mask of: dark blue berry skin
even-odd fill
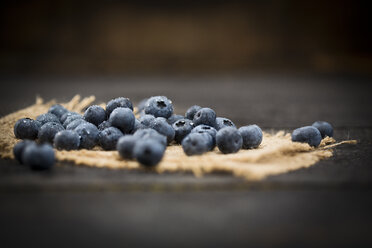
[[[68,125],[72,122],[78,119],[83,119],[83,116],[81,115],[70,115],[72,116],[68,116],[64,122],[63,125],[66,129]]]
[[[98,125],[98,129],[99,131],[103,131],[105,129],[109,127],[111,127],[111,125],[109,121],[103,121],[102,123]]]
[[[22,160],[24,164],[30,166],[31,169],[36,170],[44,170],[49,169],[54,165],[55,161],[55,156],[54,151],[51,145],[47,144],[44,144],[38,145],[35,143],[33,144],[27,145],[24,150],[22,156]]]
[[[184,116],[180,115],[173,115],[167,119],[167,122],[171,125],[172,125],[177,121],[185,118]]]
[[[201,125],[202,124],[214,127],[216,123],[216,115],[215,111],[209,108],[202,108],[194,115],[193,122],[195,126]]]
[[[75,128],[75,131],[79,134],[80,138],[80,144],[79,148],[84,149],[91,149],[97,144],[99,132],[96,126],[90,123],[86,122],[79,125],[79,126]]]
[[[147,127],[142,124],[141,124],[139,120],[135,119],[135,123],[133,129],[132,128],[131,134],[134,134],[137,130],[142,129],[149,128]]]
[[[239,128],[238,130],[243,139],[243,143],[242,148],[244,149],[248,149],[257,148],[261,143],[263,138],[263,134],[261,129],[256,125],[247,125],[249,126],[244,126]]]
[[[310,146],[317,147],[320,143],[322,139],[320,131],[316,128],[312,126],[306,126],[304,127],[298,128],[293,131],[292,134],[292,140],[293,142],[297,142],[308,143]]]
[[[46,114],[39,115],[36,119],[37,121],[41,123],[41,125],[43,125],[49,122],[51,122],[60,123],[59,118],[55,115],[51,113],[44,113]]]
[[[129,133],[133,130],[135,122],[135,117],[133,113],[129,108],[124,108],[120,107],[113,110],[109,118],[109,121],[112,126],[116,127],[121,130],[124,134],[128,134]]]
[[[57,116],[60,121],[61,121],[61,118],[64,114],[68,112],[68,110],[61,105],[57,104],[54,105],[49,108],[48,113],[55,114],[53,115]]]
[[[66,130],[73,130],[78,126],[83,123],[88,123],[83,119],[76,119],[66,126]]]
[[[212,148],[213,150],[216,145],[216,138],[217,130],[214,128],[210,126],[206,125],[201,125],[197,126],[193,129],[192,129],[191,133],[208,133],[212,138]]]
[[[147,128],[145,129],[141,129],[135,132],[135,133],[132,135],[138,139],[155,139],[161,144],[165,147],[166,145],[167,147],[167,140],[166,136],[162,135],[153,129]]]
[[[187,119],[193,120],[194,117],[196,113],[197,112],[203,107],[201,107],[197,105],[194,105],[192,106],[186,111],[185,116]]]
[[[167,97],[163,96],[156,96],[149,98],[144,109],[146,114],[150,114],[156,117],[163,117],[167,119],[168,118],[173,114],[173,107],[172,103]]]
[[[196,155],[200,155],[207,152],[211,150],[211,137],[209,134],[205,133],[191,133],[185,137],[182,141],[182,147],[185,154],[189,156]]]
[[[38,136],[39,143],[48,143],[53,144],[53,141],[56,134],[60,131],[65,130],[61,124],[54,122],[48,122],[41,127],[39,131]]]
[[[93,105],[88,107],[84,114],[84,118],[86,121],[91,123],[97,126],[106,120],[106,111],[101,107],[97,105]]]
[[[18,142],[13,148],[13,154],[16,160],[21,164],[23,164],[22,157],[23,152],[26,147],[31,144],[35,144],[35,142],[30,140],[25,140]]]
[[[144,110],[147,102],[148,100],[148,98],[144,98],[146,99],[143,99],[138,103],[137,108],[137,113],[138,113]]]
[[[236,125],[229,119],[221,117],[217,117],[216,120],[216,124],[215,126],[216,130],[219,130],[225,127],[232,127],[236,128]]]
[[[233,127],[226,127],[221,129],[217,132],[216,139],[216,143],[220,151],[225,154],[231,153],[235,153],[239,151],[241,149],[243,141],[242,137],[237,129]]]
[[[133,105],[131,101],[127,98],[121,97],[117,98],[116,98],[109,101],[106,106],[106,116],[109,117],[113,111],[114,109],[119,108],[128,108],[133,111]]]
[[[116,147],[120,156],[125,159],[132,159],[134,158],[133,151],[138,138],[132,135],[127,135],[120,138],[117,143],[117,147]]]
[[[333,128],[331,124],[327,122],[323,121],[317,121],[313,123],[312,126],[317,128],[320,131],[322,138],[325,138],[326,136],[331,137],[333,137]]]
[[[80,137],[78,133],[72,130],[64,130],[57,133],[54,138],[54,147],[59,150],[76,150],[79,148],[80,144]]]
[[[165,118],[159,117],[152,122],[150,127],[158,132],[163,135],[167,137],[167,140],[168,144],[173,141],[173,140],[175,136],[175,131],[171,125],[169,125]]]
[[[146,115],[141,116],[139,120],[141,124],[147,127],[150,127],[152,122],[156,119],[155,118],[153,115],[144,114]]]
[[[177,121],[172,125],[172,126],[175,132],[175,141],[179,144],[181,144],[182,140],[190,133],[193,128],[193,124],[191,120],[187,119],[181,119]]]
[[[151,167],[156,165],[160,162],[163,157],[165,151],[165,147],[156,140],[154,139],[141,139],[136,142],[133,152],[134,156],[138,162],[142,165],[147,167]]]
[[[24,119],[19,119],[14,126],[14,133],[16,138],[21,139],[28,139],[33,140],[37,138],[39,130],[41,125],[39,122],[29,118],[22,118]]]
[[[114,127],[109,127],[100,132],[98,138],[100,146],[105,150],[115,150],[116,148],[117,143],[120,137],[122,137],[124,134],[118,129]]]
[[[75,112],[67,112],[61,116],[60,121],[63,125],[64,123],[68,117],[73,116],[71,115],[75,115],[79,116],[81,115]]]

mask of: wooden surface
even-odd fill
[[[0,114],[4,115],[32,103],[36,93],[47,99],[56,98],[63,102],[78,92],[84,96],[95,94],[100,102],[119,96],[128,96],[135,102],[146,96],[161,94],[171,97],[179,113],[183,113],[189,105],[197,104],[214,108],[219,116],[229,117],[239,125],[256,123],[267,130],[284,128],[288,130],[311,123],[316,120],[326,120],[335,125],[335,139],[358,139],[359,145],[347,145],[337,148],[334,156],[311,167],[272,177],[255,183],[223,174],[208,175],[202,178],[196,178],[191,174],[155,174],[150,172],[122,171],[81,167],[68,164],[63,164],[48,172],[33,172],[11,160],[0,160],[0,210],[2,247],[29,246],[45,247],[66,246],[147,246],[156,247],[173,246],[190,247],[215,246],[267,247],[278,245],[291,247],[330,246],[347,247],[372,245],[370,226],[372,222],[371,208],[372,176],[371,154],[372,140],[370,78],[337,76],[290,76],[276,75],[272,76],[146,78],[18,78],[14,77],[2,78],[1,105]]]

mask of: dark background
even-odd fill
[[[37,94],[48,100],[68,101],[76,94],[97,96],[97,103],[121,96],[130,97],[134,103],[152,95],[165,95],[172,99],[177,113],[182,114],[193,104],[211,107],[221,116],[231,118],[238,126],[256,123],[268,133],[283,129],[289,132],[298,127],[308,125],[317,120],[327,120],[334,126],[336,140],[357,139],[358,145],[345,145],[335,149],[333,157],[311,166],[254,182],[224,174],[216,173],[199,178],[187,173],[159,174],[141,170],[135,171],[101,169],[60,163],[50,171],[39,173],[31,171],[12,160],[0,160],[0,247],[72,247],[76,246],[117,247],[274,247],[371,247],[372,199],[372,117],[371,76],[372,68],[371,9],[367,1],[142,1],[8,1],[0,5],[0,117],[33,103]]]

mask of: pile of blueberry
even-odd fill
[[[14,146],[13,152],[18,161],[29,166],[33,169],[47,169],[53,166],[55,160],[53,146],[57,149],[64,150],[91,149],[97,145],[101,146],[105,150],[117,150],[122,159],[134,159],[144,166],[155,166],[161,161],[167,146],[171,143],[181,144],[184,152],[189,156],[202,154],[212,150],[217,146],[222,153],[235,153],[242,149],[249,149],[256,148],[261,144],[263,135],[261,129],[256,125],[243,126],[238,129],[232,121],[226,118],[217,117],[215,111],[209,108],[203,108],[196,105],[189,108],[184,116],[173,114],[173,104],[166,96],[155,96],[140,102],[138,109],[140,116],[137,120],[134,114],[132,102],[128,98],[120,97],[108,102],[105,109],[97,105],[93,105],[87,108],[84,115],[69,111],[60,105],[53,105],[46,113],[39,116],[35,120],[28,118],[18,120],[14,127],[15,137],[23,140]],[[320,133],[331,136],[327,125],[322,122],[318,122],[312,126],[294,130],[292,137],[293,141],[306,142],[317,147]]]

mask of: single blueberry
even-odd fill
[[[88,123],[83,119],[77,118],[79,119],[77,119],[73,121],[69,124],[66,126],[66,130],[73,130],[78,126],[83,123]]]
[[[103,122],[106,118],[106,111],[101,107],[97,105],[90,105],[86,110],[84,114],[84,118],[86,121],[91,123],[97,126]]]
[[[78,119],[83,119],[83,116],[79,114],[75,115],[72,115],[67,117],[63,124],[63,125],[66,129],[68,125],[72,122]]]
[[[133,129],[131,130],[131,134],[134,134],[137,130],[142,129],[149,128],[145,126],[146,125],[141,124],[139,120],[135,119],[135,123]]]
[[[145,129],[141,129],[136,131],[136,132],[132,135],[138,139],[155,139],[161,144],[164,146],[167,146],[167,140],[166,136],[163,135],[154,130],[154,129],[147,128]]]
[[[133,111],[133,107],[132,102],[128,99],[130,98],[118,97],[120,98],[116,98],[109,101],[106,106],[106,113],[107,117],[109,117],[113,111],[114,109],[119,108],[128,108]]]
[[[171,125],[172,125],[177,121],[185,118],[184,116],[180,115],[174,115],[176,114],[173,115],[167,119],[167,122]]]
[[[175,132],[175,138],[174,138],[177,143],[181,144],[182,140],[190,133],[193,128],[193,124],[191,120],[187,119],[179,119],[181,120],[177,120],[172,126]]]
[[[47,144],[45,144],[37,145],[36,143],[32,143],[34,144],[27,145],[24,150],[22,156],[22,160],[24,164],[30,166],[31,169],[36,170],[44,170],[49,169],[54,165],[55,161],[55,156],[54,151],[51,145]]]
[[[22,158],[23,152],[26,147],[31,144],[35,144],[35,142],[30,140],[25,140],[18,142],[13,148],[13,154],[16,160],[21,164],[23,164]]]
[[[138,103],[137,108],[137,113],[138,113],[144,110],[147,102],[148,98],[144,98],[146,99],[143,99]]]
[[[59,150],[76,150],[79,148],[80,144],[80,138],[79,134],[75,131],[71,130],[62,130],[57,133],[54,138],[54,147],[58,149]]]
[[[24,119],[19,119],[14,126],[14,133],[16,138],[21,139],[28,139],[33,140],[37,138],[41,123],[32,119],[28,118],[22,118]]]
[[[148,127],[150,127],[152,122],[156,119],[155,118],[153,115],[144,114],[146,115],[141,116],[139,119],[140,123],[145,126]]]
[[[203,107],[201,107],[197,105],[194,105],[192,106],[186,111],[185,116],[187,119],[193,120],[194,117],[196,113],[197,112]]]
[[[117,147],[116,147],[120,156],[125,159],[133,159],[134,157],[133,153],[134,147],[138,139],[135,136],[131,135],[125,135],[119,139],[117,143]]]
[[[146,104],[145,108],[145,112],[146,114],[150,114],[156,117],[160,117],[169,118],[173,113],[173,107],[172,103],[167,97],[163,96],[154,96],[150,98],[149,98]]]
[[[317,147],[320,143],[322,139],[320,131],[316,128],[312,126],[307,126],[299,128],[298,128],[293,131],[292,134],[292,141],[297,142],[307,143],[311,146]]]
[[[81,115],[75,112],[67,112],[65,113],[61,116],[60,121],[63,125],[64,123],[68,117],[73,116],[71,115],[75,115],[79,116]]]
[[[241,149],[243,141],[242,137],[237,129],[233,127],[226,127],[221,129],[217,132],[216,139],[216,143],[218,147],[221,152],[226,154],[229,153],[235,153],[239,151]]]
[[[230,120],[226,118],[221,117],[217,117],[216,120],[216,124],[215,126],[216,130],[219,130],[225,127],[234,127],[236,128],[235,124]]]
[[[211,137],[209,134],[205,133],[191,133],[185,137],[181,142],[184,153],[189,156],[194,155],[199,155],[207,152],[211,150]]]
[[[134,126],[135,122],[135,117],[133,113],[129,108],[124,108],[120,107],[113,110],[109,118],[109,121],[111,125],[118,128],[125,134],[126,134],[130,133]]]
[[[211,126],[205,125],[201,124],[203,125],[196,126],[196,127],[192,129],[191,133],[208,133],[212,138],[212,151],[216,145],[216,138],[217,130]]]
[[[263,138],[263,134],[261,129],[257,125],[253,124],[255,125],[251,125],[240,127],[238,130],[243,139],[243,143],[242,148],[245,149],[257,148],[261,143]]]
[[[80,144],[79,148],[86,149],[91,149],[97,144],[99,132],[96,126],[88,122],[84,122],[74,129],[79,134],[80,138]]]
[[[139,163],[145,166],[150,167],[157,165],[161,160],[163,157],[166,148],[155,139],[141,139],[136,142],[133,152],[134,156]]]
[[[202,124],[214,127],[216,123],[216,115],[215,111],[209,108],[202,108],[194,115],[193,122],[195,126],[201,125]]]
[[[320,131],[322,138],[325,138],[326,136],[331,137],[333,137],[333,128],[331,124],[327,122],[323,121],[317,121],[313,123],[312,126],[317,128]]]
[[[61,105],[57,104],[56,104],[52,106],[51,106],[48,111],[48,113],[54,114],[54,115],[58,117],[59,120],[61,120],[61,118],[64,114],[68,112],[68,110]]]
[[[60,123],[59,118],[55,115],[51,113],[44,113],[46,114],[42,114],[38,116],[37,116],[36,120],[41,123],[41,126],[49,122],[51,122]]]
[[[158,117],[152,122],[150,127],[158,132],[163,135],[167,137],[167,140],[168,144],[174,139],[175,135],[175,131],[172,126],[168,124],[168,123],[165,118],[160,117]]]
[[[98,125],[98,129],[99,131],[103,131],[105,129],[109,127],[111,127],[111,125],[109,121],[103,121],[102,123]]]
[[[115,150],[116,148],[117,143],[120,137],[122,137],[124,134],[117,128],[113,127],[109,127],[100,132],[98,137],[100,146],[105,150]]]
[[[59,131],[65,130],[61,124],[54,122],[50,122],[46,123],[41,127],[39,131],[38,136],[39,143],[44,143],[46,142],[52,144],[55,136]]]

